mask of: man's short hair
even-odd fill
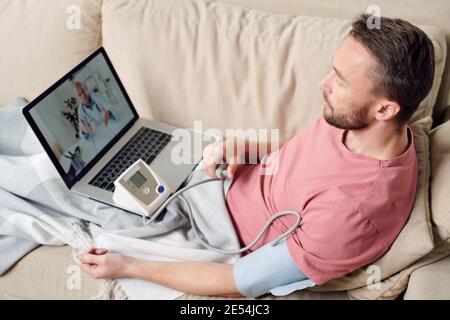
[[[398,103],[401,109],[396,118],[399,124],[406,124],[418,107],[420,103],[428,94],[432,87],[435,70],[435,56],[433,44],[427,35],[419,28],[402,19],[380,18],[380,28],[369,28],[368,22],[371,17],[363,13],[354,20],[349,36],[359,42],[370,52],[377,62],[371,69],[369,75],[375,81],[375,94],[380,94]]]

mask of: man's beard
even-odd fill
[[[324,119],[331,125],[338,128],[342,129],[351,130],[359,130],[368,127],[368,107],[364,106],[356,110],[350,112],[346,112],[336,113],[334,109],[329,102],[324,92],[323,96],[325,101],[327,105],[323,112]]]

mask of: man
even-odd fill
[[[367,29],[368,16],[362,15],[354,21],[352,30],[333,57],[331,71],[319,84],[324,96],[323,115],[311,128],[297,134],[278,151],[267,154],[267,159],[278,156],[279,168],[273,175],[260,175],[261,165],[238,165],[236,159],[245,156],[251,145],[247,141],[244,153],[235,152],[234,157],[226,157],[229,175],[233,180],[226,201],[238,235],[243,245],[251,242],[269,217],[282,210],[296,210],[302,214],[301,226],[282,244],[272,247],[265,245],[293,225],[293,217],[278,218],[253,252],[243,257],[234,265],[210,263],[169,263],[147,262],[108,253],[103,249],[93,249],[81,257],[83,269],[96,278],[127,277],[144,279],[188,293],[205,295],[258,296],[277,286],[287,285],[308,279],[319,285],[353,271],[377,259],[387,251],[405,224],[412,209],[416,191],[418,168],[412,132],[407,123],[419,104],[428,94],[432,86],[434,75],[434,50],[430,40],[423,31],[403,20],[381,18],[381,29]],[[212,144],[204,151],[205,171],[214,176],[217,160],[231,148],[234,152],[234,141]]]
[[[106,128],[108,125],[110,120],[115,121],[116,119],[115,115],[105,105],[108,104],[94,94],[89,94],[84,84],[80,82],[75,82],[74,87],[75,92],[80,100],[80,104],[78,110],[78,115],[80,123],[81,132],[84,138],[87,140],[93,136],[94,128],[95,128],[103,124]]]

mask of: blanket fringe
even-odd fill
[[[118,282],[117,280],[103,280],[100,287],[99,291],[96,296],[95,296],[91,299],[96,300],[128,300],[129,298],[127,294],[122,288]]]
[[[66,241],[72,248],[72,257],[79,265],[78,255],[87,250],[93,247],[92,243],[92,239],[86,230],[86,226],[79,222],[74,222],[69,224],[72,228],[73,232],[70,236],[70,239],[66,239]],[[128,300],[129,298],[127,294],[120,285],[117,280],[113,279],[114,280],[102,280],[99,291],[91,300]]]

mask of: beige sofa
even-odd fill
[[[192,126],[195,120],[202,120],[204,128],[279,128],[282,138],[290,137],[298,130],[307,126],[320,115],[320,92],[315,85],[328,70],[331,56],[345,35],[352,17],[367,10],[371,2],[354,0],[333,1],[295,0],[233,0],[220,2],[197,0],[45,0],[0,0],[0,39],[6,49],[0,61],[0,105],[6,105],[19,95],[31,100],[101,44],[105,47],[140,115],[181,126]],[[432,91],[412,119],[420,167],[420,184],[414,209],[407,225],[387,254],[374,263],[382,269],[381,280],[371,286],[371,274],[366,267],[321,287],[292,294],[286,299],[425,299],[429,298],[450,299],[450,249],[448,244],[450,231],[450,184],[450,122],[443,123],[450,118],[450,61],[447,55],[450,44],[450,4],[447,0],[421,1],[384,1],[376,1],[382,14],[404,18],[423,27],[433,40],[437,53],[436,76]],[[95,296],[100,283],[80,273],[79,283],[72,283],[73,276],[77,271],[71,258],[69,247],[49,247],[43,246],[28,254],[0,279],[0,299],[86,299]],[[82,17],[78,26],[77,13]],[[186,295],[186,299],[199,298]]]

